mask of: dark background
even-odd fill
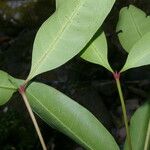
[[[85,62],[78,55],[67,63],[57,69],[38,76],[35,80],[48,84],[58,89],[74,99],[81,104],[90,110],[105,126],[112,134],[115,138],[120,146],[122,147],[125,137],[125,133],[124,124],[121,118],[121,109],[116,87],[111,73],[99,66]],[[5,71],[18,78],[25,79],[29,72],[31,63],[32,47],[35,35],[40,26],[55,10],[55,0],[0,0],[0,69]],[[19,94],[15,94],[7,104],[0,107],[0,150],[39,150],[41,149],[39,141],[23,102]],[[150,0],[117,0],[111,12],[105,21],[103,25],[107,38],[109,50],[109,60],[112,66],[115,70],[119,70],[123,65],[128,54],[124,51],[119,42],[115,30],[120,9],[125,6],[132,4],[140,8],[145,11],[148,16],[150,13]],[[134,69],[133,69],[123,74],[121,80],[129,118],[137,108],[147,100],[150,94],[150,66]],[[83,148],[62,134],[46,125],[42,120],[37,117],[40,126],[49,150],[83,150]]]

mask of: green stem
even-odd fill
[[[145,142],[144,150],[148,150],[150,145],[150,119],[149,121],[148,128]]]
[[[114,73],[114,77],[116,82],[119,95],[121,103],[122,110],[123,114],[123,117],[125,125],[127,137],[127,141],[129,146],[129,150],[132,150],[132,147],[130,134],[129,130],[128,121],[126,110],[125,101],[124,103],[124,98],[121,86],[120,79],[120,73],[116,73],[118,72]]]

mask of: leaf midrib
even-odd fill
[[[150,50],[148,53],[143,53],[145,54],[141,56],[141,55],[135,59],[136,60],[132,62],[131,65],[131,66],[135,64],[140,60],[144,58],[146,56],[150,54]]]
[[[101,55],[100,55],[98,50],[96,46],[93,44],[91,44],[91,46],[95,52],[98,58],[98,59],[102,61],[102,65],[101,63],[98,63],[107,69],[112,72],[112,70],[111,70],[109,65],[107,61],[105,61]],[[106,68],[106,66],[107,66],[107,67]]]
[[[78,11],[83,5],[85,1],[85,0],[80,4],[79,2],[79,5],[77,5],[70,17],[69,17],[60,31],[59,33],[58,31],[58,33],[55,39],[54,39],[52,44],[50,45],[49,46],[45,53],[43,55],[39,60],[33,67],[34,68],[36,68],[31,71],[31,75],[29,75],[29,77],[31,80],[34,75],[32,75],[33,73],[37,71],[40,66],[42,61],[48,57],[48,53],[52,52],[54,49],[59,40],[59,38],[60,40],[62,36],[65,31],[69,26],[70,28],[71,23],[73,22],[73,18],[75,18],[76,14],[77,16]],[[52,47],[51,50],[50,49],[49,51],[50,47]]]
[[[53,118],[54,118],[66,129],[78,139],[81,141],[82,141],[83,144],[87,146],[90,150],[92,150],[94,149],[90,147],[92,146],[87,145],[89,144],[87,143],[83,140],[74,132],[69,128],[68,129],[68,125],[67,127],[57,116],[54,115],[56,114],[54,114],[47,109],[39,100],[38,102],[38,98],[33,94],[32,95],[32,91],[31,94],[28,90],[27,92],[28,94],[34,98],[37,102],[38,103],[49,113],[51,114]]]
[[[127,61],[124,67],[123,67],[123,69],[121,70],[121,72],[125,71],[133,67],[139,67],[134,65],[135,65],[139,60],[143,59],[146,55],[150,54],[150,51],[147,53],[143,55],[142,55],[142,58],[141,55],[137,58],[133,62],[131,58],[133,57],[133,53],[132,56],[130,55],[130,61],[129,61],[129,58],[127,58]],[[142,66],[142,65],[139,65],[139,66]],[[148,64],[146,64],[147,66]],[[132,51],[132,50],[131,50]],[[130,61],[131,61],[131,62]]]
[[[132,10],[129,14],[129,15],[131,19],[131,21],[133,25],[134,26],[137,33],[140,39],[142,36],[142,34],[134,18],[132,14]]]

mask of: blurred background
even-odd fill
[[[67,63],[57,69],[38,76],[35,80],[45,83],[54,87],[66,94],[91,111],[103,124],[112,134],[115,138],[120,146],[122,148],[125,138],[125,131],[124,124],[122,120],[120,101],[119,100],[115,83],[112,76],[108,71],[101,67],[93,64],[88,63],[81,59],[78,55]],[[29,72],[31,63],[32,47],[36,33],[40,26],[55,10],[55,0],[0,0],[0,70],[3,70],[9,73],[13,76],[17,78],[25,79]],[[41,147],[28,113],[21,98],[17,92],[11,99],[11,101],[5,105],[0,107],[0,150],[41,150]],[[145,11],[148,16],[150,13],[150,0],[117,0],[111,12],[105,21],[103,27],[107,37],[109,52],[109,60],[112,66],[115,70],[119,70],[123,65],[128,54],[124,51],[119,42],[115,30],[120,9],[125,6],[132,4],[140,8]],[[144,67],[130,70],[122,75],[121,81],[126,102],[128,117],[130,118],[134,111],[150,97],[150,66]],[[41,119],[37,117],[42,132],[49,150],[83,150],[83,148],[64,135],[45,124]]]

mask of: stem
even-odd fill
[[[128,144],[129,146],[129,150],[132,150],[132,147],[130,134],[129,130],[128,121],[126,110],[126,107],[125,106],[123,94],[120,81],[120,73],[117,72],[113,74],[116,82],[119,95],[121,103],[122,110],[123,114],[123,117],[125,125],[127,137]]]
[[[30,116],[33,123],[38,136],[42,147],[44,149],[42,150],[47,150],[46,145],[45,143],[42,135],[39,127],[33,112],[27,98],[25,91],[25,87],[23,84],[21,87],[20,85],[19,92],[21,95],[23,99],[28,111]]]
[[[145,142],[144,150],[148,150],[148,149],[150,145],[150,119],[149,121],[148,128]]]

